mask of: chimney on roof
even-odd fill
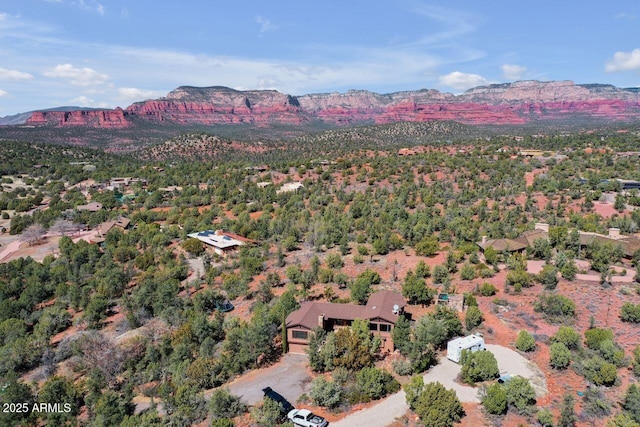
[[[547,223],[535,223],[535,227],[534,225],[535,230],[540,230],[548,233],[549,231],[549,224]]]
[[[324,322],[325,318],[324,314],[320,314],[318,317],[318,326],[324,329]]]
[[[485,235],[483,236],[482,237],[482,243],[483,245],[486,244],[487,240],[487,236]]]
[[[620,229],[618,228],[609,228],[609,232],[608,237],[615,239],[616,239],[620,238]]]

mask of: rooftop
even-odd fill
[[[524,249],[528,246],[524,243],[513,239],[503,238],[499,239],[487,239],[476,243],[484,250],[490,247],[499,252],[506,251],[516,251]]]
[[[389,291],[380,291],[371,295],[365,306],[348,304],[340,304],[320,302],[306,302],[302,303],[301,308],[293,312],[287,317],[286,322],[287,326],[293,326],[298,325],[311,329],[318,327],[318,320],[319,316],[323,316],[327,319],[353,320],[358,319],[374,319],[379,318],[394,323],[398,317],[398,310],[394,312],[394,306],[398,306],[400,310],[407,304],[403,296],[395,292]]]

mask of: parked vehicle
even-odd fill
[[[269,398],[277,402],[280,406],[282,414],[285,415],[289,414],[292,411],[296,409],[293,406],[288,400],[278,393],[274,391],[271,387],[267,387],[262,389],[264,396]]]
[[[233,310],[234,308],[233,304],[228,300],[225,300],[225,301],[216,305],[216,309],[223,313],[228,312]]]
[[[508,373],[501,373],[501,374],[497,381],[498,383],[503,384],[508,381],[512,378],[512,375]]]
[[[287,418],[294,423],[294,425],[301,427],[325,427],[329,425],[326,419],[314,414],[310,411],[305,409],[300,409],[298,410],[294,409],[288,413]]]

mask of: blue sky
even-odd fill
[[[365,89],[382,93],[423,88],[459,93],[476,85],[523,80],[572,80],[578,83],[608,83],[623,87],[640,87],[640,3],[636,0],[565,0],[522,2],[495,0],[422,1],[418,0],[361,1],[249,0],[182,0],[178,2],[141,0],[0,0],[0,116],[64,105],[100,107],[126,107],[133,102],[162,96],[179,85],[210,86],[219,85],[242,89],[273,89],[296,95],[307,93]]]

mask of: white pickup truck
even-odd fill
[[[314,414],[310,411],[305,409],[294,409],[288,413],[287,418],[294,423],[294,425],[302,427],[325,427],[330,424],[323,418],[319,416]]]

